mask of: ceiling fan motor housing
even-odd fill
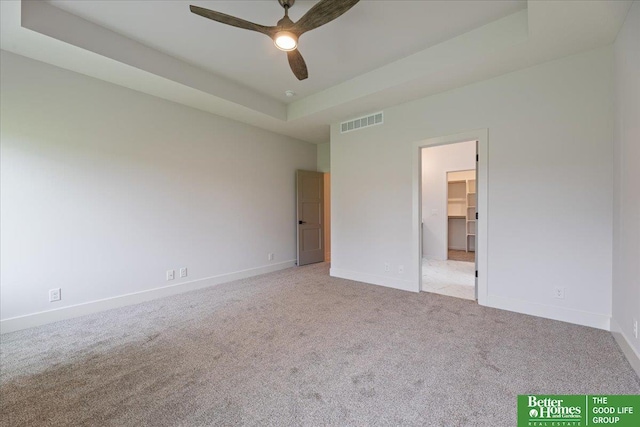
[[[289,8],[293,6],[295,2],[295,0],[278,0],[278,1],[283,8]]]

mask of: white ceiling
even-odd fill
[[[631,1],[397,1],[363,0],[340,18],[301,37],[300,48],[309,68],[310,78],[299,83],[290,71],[284,54],[276,49],[269,38],[261,34],[231,27],[191,14],[187,5],[194,4],[272,26],[283,14],[276,0],[232,1],[170,1],[166,0],[74,1],[63,0],[37,1],[2,0],[0,4],[0,42],[3,49],[117,84],[317,144],[329,140],[329,124],[391,106],[613,42],[630,6]],[[291,10],[291,16],[295,21],[316,2],[298,0]],[[290,100],[283,95],[286,89],[293,89],[298,95]]]
[[[285,54],[276,48],[270,38],[262,34],[225,25],[191,14],[188,5],[193,4],[265,25],[274,25],[285,13],[277,0],[247,1],[238,0],[228,1],[158,1],[152,0],[104,1],[50,0],[50,4],[212,73],[237,82],[257,91],[286,102],[285,90],[292,89],[301,97],[323,90],[354,77],[526,8],[526,0],[473,1],[382,1],[364,0],[338,19],[303,35],[300,40],[300,50],[308,66],[310,78],[300,83],[291,72]],[[298,0],[290,10],[290,16],[295,22],[317,2]]]

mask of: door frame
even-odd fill
[[[476,190],[478,219],[476,223],[476,267],[478,274],[476,281],[476,292],[478,305],[488,305],[488,238],[487,234],[488,226],[488,129],[478,129],[460,133],[437,137],[415,142],[412,149],[412,168],[413,172],[412,181],[412,203],[413,207],[412,222],[412,250],[414,261],[418,266],[415,280],[417,284],[416,289],[422,292],[422,235],[421,231],[422,217],[422,171],[421,150],[425,148],[475,140],[477,144],[478,161],[476,167]]]

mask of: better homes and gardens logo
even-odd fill
[[[526,409],[528,417],[528,421],[527,426],[581,426],[586,414],[584,406],[585,402],[584,396],[546,396],[526,395]],[[521,405],[519,405],[519,415],[520,413]]]
[[[640,427],[640,395],[519,395],[518,400],[518,427],[576,427],[599,426]]]

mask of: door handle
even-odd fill
[[[302,225],[300,224],[306,224],[306,222],[301,220],[299,220],[298,223],[298,224]]]

